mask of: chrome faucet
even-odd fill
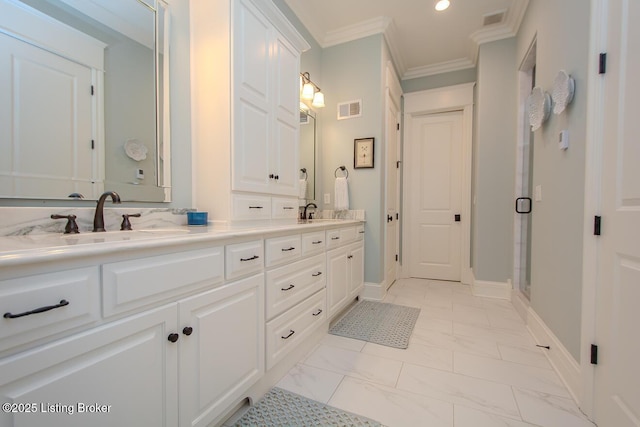
[[[309,213],[309,218],[307,215],[307,209],[310,207],[317,209],[317,205],[315,203],[311,202],[312,203],[308,203],[304,208],[303,215],[302,219],[311,219],[311,216],[310,218],[311,213]]]
[[[104,227],[104,217],[103,213],[104,205],[105,201],[108,196],[111,196],[112,202],[117,204],[121,204],[120,196],[116,192],[112,191],[107,191],[102,194],[99,199],[98,199],[94,217],[94,225],[93,232],[102,232],[106,231]]]

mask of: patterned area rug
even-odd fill
[[[383,303],[363,300],[359,302],[353,307],[329,329],[329,333],[341,336],[365,341],[396,348],[404,349],[408,347],[410,337],[421,309],[387,303]]]
[[[235,423],[233,427],[240,427],[257,426],[261,427],[306,426],[350,426],[377,427],[382,425],[378,422],[353,414],[344,411],[278,388],[272,388],[256,405],[252,407]]]

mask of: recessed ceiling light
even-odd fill
[[[438,11],[443,11],[447,9],[450,5],[450,1],[448,0],[440,0],[436,3],[435,8]]]

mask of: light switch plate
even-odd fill
[[[563,150],[567,150],[569,147],[569,134],[568,130],[562,130],[559,134],[558,145],[559,143],[559,149]]]
[[[535,188],[535,201],[542,201],[542,189],[541,185],[537,185]]]
[[[330,193],[325,193],[324,196],[324,203],[326,204],[330,204]]]

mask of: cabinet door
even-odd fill
[[[364,246],[361,242],[350,246],[349,259],[350,274],[349,289],[349,295],[354,298],[362,289],[364,285]]]
[[[337,313],[347,299],[348,295],[348,285],[350,278],[349,268],[347,256],[347,248],[340,248],[327,252],[327,302],[328,314],[330,317]]]
[[[272,140],[271,153],[271,169],[275,171],[277,179],[272,182],[271,189],[272,194],[297,196],[298,182],[299,146],[299,66],[300,60],[298,52],[281,36],[276,35],[273,46],[273,89],[274,133]]]
[[[234,2],[233,75],[233,103],[234,107],[233,122],[233,153],[232,190],[267,193],[273,179],[268,176],[276,174],[270,167],[270,148],[269,144],[273,130],[271,114],[272,100],[270,93],[272,89],[272,71],[270,55],[272,31],[266,18],[247,1]]]
[[[178,421],[177,406],[177,360],[178,344],[167,341],[168,334],[176,332],[177,304],[171,304],[28,351],[0,360],[0,402],[31,404],[31,413],[19,412],[0,412],[0,426],[63,427],[164,426],[169,427],[176,426]]]
[[[180,366],[180,426],[207,426],[218,417],[232,404],[241,399],[243,393],[261,377],[264,371],[264,275],[260,274],[240,281],[234,282],[179,302],[180,347],[181,351]]]

